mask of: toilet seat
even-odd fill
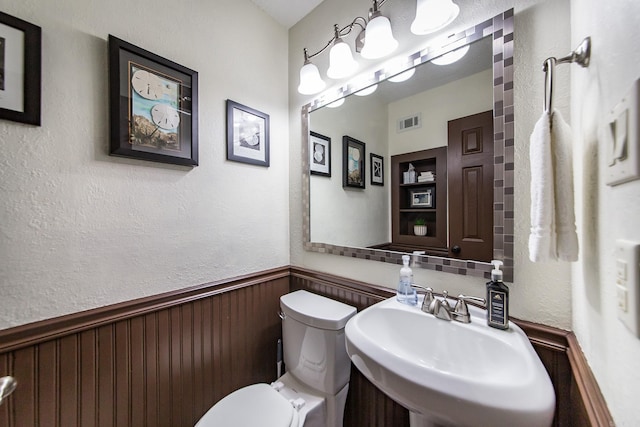
[[[277,391],[267,384],[260,383],[248,386],[240,389],[228,395],[211,408],[197,423],[195,427],[254,427],[258,426],[281,427],[298,427],[299,423],[298,411],[294,409],[293,405]]]

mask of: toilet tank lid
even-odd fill
[[[356,308],[346,304],[315,294],[302,290],[280,296],[281,308],[285,315],[289,316],[307,325],[329,330],[339,330],[344,328],[347,322],[356,312]]]

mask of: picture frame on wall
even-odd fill
[[[227,126],[227,159],[233,161],[268,167],[270,166],[270,115],[228,99],[226,102]]]
[[[308,147],[309,156],[310,174],[328,177],[331,177],[331,139],[328,137],[315,132],[311,131],[309,141],[309,149]]]
[[[366,154],[365,143],[346,135],[343,138],[343,187],[351,187],[364,189],[365,187]]]
[[[373,153],[370,153],[370,181],[372,185],[384,186],[384,161],[383,157]]]
[[[110,34],[108,40],[109,50],[110,143],[110,155],[179,165],[198,166],[198,72],[131,44]]]
[[[0,12],[0,119],[41,126],[41,28],[33,24],[7,14]]]

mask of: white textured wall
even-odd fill
[[[451,33],[492,17],[511,7],[515,8],[515,117],[516,121],[515,160],[516,175],[515,188],[515,280],[511,287],[511,314],[517,317],[567,329],[571,328],[571,297],[570,264],[564,263],[534,264],[528,261],[527,244],[530,200],[529,187],[528,142],[529,135],[541,112],[543,89],[542,61],[547,57],[563,55],[570,50],[570,13],[569,0],[487,1],[459,0],[461,14],[454,23],[439,35]],[[303,62],[302,50],[305,46],[312,52],[320,48],[331,37],[333,24],[346,25],[355,16],[365,14],[371,3],[367,0],[344,2],[337,0],[325,0],[313,13],[291,29],[289,36],[290,60],[289,73],[291,143],[290,158],[291,259],[293,264],[303,266],[389,287],[396,287],[398,267],[394,265],[304,251],[302,247],[300,123],[300,107],[313,98],[297,94],[298,72]],[[400,52],[413,52],[428,42],[429,38],[413,36],[408,29],[415,13],[415,2],[406,0],[390,2],[382,7],[382,12],[391,18],[395,36],[400,41]],[[485,295],[483,279],[422,270],[414,272],[416,283],[430,285],[439,290],[446,289],[453,293],[462,292],[474,295]],[[560,70],[556,104],[568,117],[569,72]],[[323,54],[314,61],[324,75],[328,64],[328,54]],[[363,69],[374,67],[375,61],[361,61]]]
[[[288,171],[287,31],[247,0],[227,0],[179,2],[164,0],[59,0],[0,0],[0,10],[42,27],[42,127],[33,127],[0,120],[0,329],[55,316],[289,264]],[[200,167],[189,168],[108,156],[107,38],[109,33],[199,72],[199,127]],[[271,115],[271,168],[264,168],[226,161],[225,104],[227,97]]]
[[[493,109],[493,70],[487,70],[448,84],[428,90],[389,104],[389,155],[393,155],[446,146],[448,141],[448,121]],[[422,113],[422,124],[420,128],[402,132],[397,132],[397,121],[401,118],[410,116],[416,113]]]
[[[572,44],[576,45],[586,36],[592,36],[592,55],[589,69],[572,66],[571,118],[574,125],[575,174],[577,186],[582,257],[572,270],[573,284],[573,327],[618,426],[634,427],[640,425],[638,398],[640,394],[640,339],[631,334],[617,318],[615,281],[616,271],[614,257],[616,239],[625,239],[640,242],[640,180],[613,187],[605,186],[606,162],[606,116],[628,91],[634,81],[640,77],[640,39],[637,32],[640,27],[640,2],[633,0],[619,0],[608,2],[593,0],[572,0]]]
[[[311,174],[310,181],[311,193],[319,195],[310,203],[311,231],[311,240],[315,242],[364,247],[390,242],[389,196],[387,197],[389,182],[388,177],[384,186],[371,185],[370,180],[371,169],[370,152],[383,157],[387,175],[390,165],[387,153],[387,113],[386,106],[379,103],[366,102],[368,97],[354,96],[348,98],[340,108],[323,108],[313,111],[310,116],[311,130],[331,138],[331,178]],[[343,188],[343,163],[343,135],[347,135],[365,143],[365,189],[353,188]]]

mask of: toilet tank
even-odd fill
[[[351,363],[346,351],[344,329],[347,322],[356,312],[356,308],[337,301],[302,290],[281,296],[280,304],[283,314],[283,337],[284,359],[287,372],[306,385],[327,394],[336,394],[349,382]]]

